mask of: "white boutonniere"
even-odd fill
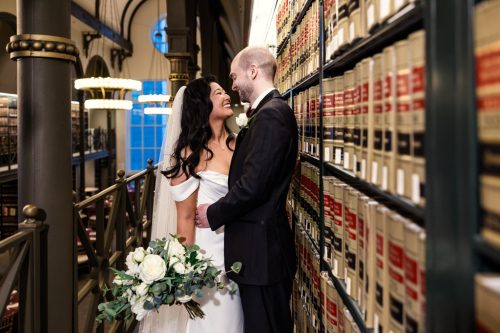
[[[254,116],[251,116],[249,119],[246,114],[246,113],[243,112],[237,116],[235,120],[240,129],[241,130],[248,127],[250,123]]]

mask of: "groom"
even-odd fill
[[[229,270],[232,263],[239,261],[243,264],[241,273],[229,275],[239,286],[245,321],[245,333],[285,333],[294,331],[289,304],[296,267],[296,260],[293,236],[289,226],[285,208],[287,195],[297,156],[298,130],[293,112],[275,88],[273,83],[277,67],[275,58],[266,48],[248,47],[237,54],[231,65],[232,89],[238,92],[242,102],[249,102],[251,106],[248,116],[249,120],[248,125],[241,130],[238,136],[229,174],[229,191],[227,195],[211,205],[199,205],[197,212],[197,226],[202,227],[210,227],[213,231],[225,225],[225,257],[226,269]]]

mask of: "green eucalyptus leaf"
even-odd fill
[[[232,264],[231,269],[234,273],[238,274],[241,270],[242,266],[242,263],[237,261]]]

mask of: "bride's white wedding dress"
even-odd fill
[[[205,314],[205,318],[201,319],[189,320],[187,324],[187,333],[211,333],[215,332],[222,333],[236,333],[243,332],[243,313],[239,293],[231,295],[227,289],[220,290],[204,288],[205,294],[203,298],[197,300]],[[184,182],[178,185],[169,187],[172,195],[175,201],[182,201],[186,199],[198,189],[197,201],[198,205],[207,203],[209,204],[213,203],[225,195],[228,191],[228,178],[226,175],[213,171],[206,170],[198,173],[201,179],[191,177]],[[195,237],[195,243],[206,252],[205,256],[211,257],[215,266],[224,272],[224,227],[222,227],[213,232],[210,228],[196,228]]]

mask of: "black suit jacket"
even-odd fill
[[[236,260],[243,263],[241,272],[237,275],[230,273],[229,277],[237,283],[253,285],[268,285],[293,278],[296,268],[296,258],[293,237],[288,221],[286,210],[286,199],[298,151],[298,134],[297,125],[293,112],[277,90],[272,90],[260,103],[254,112],[254,117],[247,129],[242,129],[238,135],[229,175],[229,193],[208,208],[207,216],[212,231],[225,225],[225,262],[227,271]]]

